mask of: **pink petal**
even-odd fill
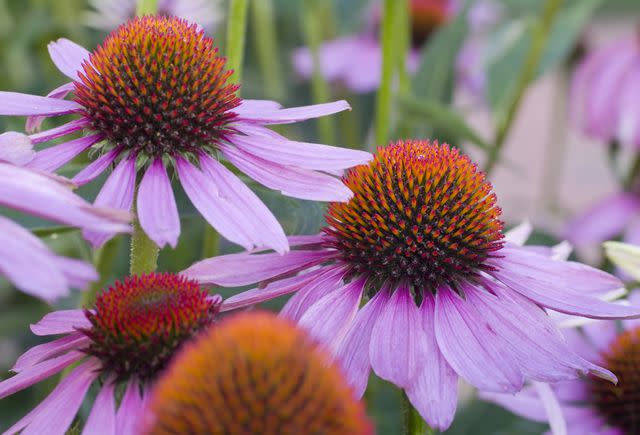
[[[181,273],[182,274],[203,284],[215,284],[227,287],[234,287],[256,283],[286,274],[293,274],[321,263],[325,261],[333,255],[331,251],[323,250],[313,251],[295,250],[283,255],[272,253],[255,254],[248,252],[218,256],[197,262]]]
[[[69,122],[57,127],[48,130],[33,134],[29,136],[33,144],[37,144],[49,141],[75,132],[80,130],[88,125],[88,121],[82,118]]]
[[[46,95],[47,98],[53,98],[62,100],[66,98],[68,94],[74,91],[75,87],[73,83],[66,83],[53,90]],[[40,129],[43,122],[48,116],[33,115],[28,117],[25,124],[25,130],[30,134]],[[88,122],[84,119],[80,119],[72,122],[82,122],[86,124]]]
[[[93,266],[90,264],[81,260],[59,256],[54,256],[53,261],[58,268],[64,275],[70,287],[76,288],[81,290],[85,290],[90,282],[98,281],[99,275]]]
[[[626,72],[626,76],[623,86],[624,92],[621,93],[619,103],[619,113],[617,129],[617,136],[621,144],[636,151],[640,146],[640,111],[636,103],[640,98],[640,65],[638,62],[639,57],[636,53],[636,59]]]
[[[96,143],[102,140],[102,135],[96,135],[84,136],[37,152],[35,158],[29,162],[26,166],[30,168],[40,170],[46,172],[54,172],[84,151]]]
[[[359,399],[364,394],[368,381],[371,368],[369,353],[372,330],[377,319],[381,316],[388,301],[387,292],[378,292],[363,308],[359,310],[352,324],[336,352],[336,357],[345,373],[349,382],[353,388],[355,396]]]
[[[358,310],[366,279],[355,279],[355,280],[336,290],[327,294],[310,307],[302,316],[299,321],[299,325],[305,328],[320,342],[328,346],[331,350],[335,350],[342,340],[351,325],[354,318]]]
[[[267,100],[259,100],[243,99],[240,105],[232,110],[241,116],[245,113],[259,113],[263,111],[271,112],[276,111],[282,108],[281,104],[275,101]]]
[[[400,387],[409,387],[420,373],[425,362],[426,342],[419,312],[408,288],[400,285],[393,293],[386,303],[372,331],[369,353],[372,367],[375,373],[383,379],[387,380]]]
[[[415,381],[406,388],[406,394],[413,405],[429,425],[442,431],[446,430],[451,425],[457,406],[457,384],[458,376],[445,359],[438,346],[435,333],[435,303],[434,298],[428,295],[424,300],[420,310],[422,321],[422,337],[425,348],[424,361],[420,363],[421,368]]]
[[[175,249],[180,233],[180,221],[171,183],[161,158],[157,158],[147,170],[140,183],[138,191],[137,212],[141,227],[161,249],[166,243]]]
[[[640,200],[635,196],[631,194],[622,192],[611,196],[600,202],[595,205],[585,213],[572,221],[567,227],[564,237],[572,243],[577,246],[596,243],[611,239],[622,232],[624,228],[632,219],[640,214]]]
[[[63,435],[67,431],[79,409],[91,384],[99,374],[97,370],[100,364],[97,360],[91,359],[76,368],[64,378],[48,397],[23,420],[28,419],[27,426],[23,426],[23,422],[18,423],[8,430],[9,433],[21,426],[26,428],[20,433],[24,435],[59,434]]]
[[[31,325],[31,331],[36,335],[44,336],[45,335],[51,335],[73,333],[79,328],[90,328],[91,324],[85,315],[84,311],[80,309],[73,309],[69,310],[61,310],[52,312],[47,314],[37,323]]]
[[[505,392],[515,392],[522,388],[523,376],[510,352],[503,341],[481,315],[471,304],[463,300],[449,288],[442,287],[437,290],[435,313],[435,331],[438,344],[441,351],[447,361],[455,371],[473,385],[484,391]]]
[[[283,124],[292,123],[334,114],[342,111],[351,109],[350,105],[345,100],[335,101],[335,102],[277,110],[270,110],[242,111],[239,115],[239,119],[267,124]]]
[[[373,157],[369,152],[312,143],[292,141],[282,137],[278,138],[270,138],[262,136],[248,136],[234,135],[229,139],[233,144],[242,150],[257,157],[282,165],[314,170],[327,170],[344,169],[366,163]]]
[[[498,405],[517,415],[536,422],[547,423],[547,418],[546,411],[542,403],[537,396],[524,391],[515,394],[493,393],[482,391],[479,398],[489,401]]]
[[[108,379],[101,389],[97,396],[89,416],[83,428],[83,435],[91,435],[95,434],[108,435],[116,435],[116,418],[114,390],[114,383]]]
[[[341,282],[345,274],[344,268],[331,266],[322,267],[323,273],[293,295],[285,305],[280,312],[280,316],[287,318],[297,323],[307,310],[319,300],[327,294],[341,287]]]
[[[557,397],[552,390],[548,383],[533,382],[533,385],[545,409],[552,432],[555,435],[567,435],[567,424],[564,418],[562,409]]]
[[[62,337],[58,339],[39,345],[34,346],[20,356],[11,371],[18,373],[30,368],[39,363],[67,351],[75,349],[79,349],[91,340],[79,331]]]
[[[530,236],[533,230],[533,227],[529,221],[523,221],[523,222],[506,232],[503,239],[507,242],[520,246],[524,245]]]
[[[2,103],[0,106],[0,115],[18,116],[41,115],[48,115],[50,116],[67,114],[81,109],[81,106],[77,103],[70,101],[26,94],[0,91],[0,100]]]
[[[85,353],[73,351],[60,356],[52,358],[36,364],[1,382],[0,383],[0,399],[11,395],[47,378],[48,378],[74,363],[85,357]]]
[[[21,133],[13,132],[8,132],[0,134],[0,160],[20,166],[24,165],[33,159],[35,153],[31,139],[27,136]]]
[[[121,152],[122,150],[118,148],[115,148],[101,156],[85,167],[70,180],[75,184],[81,186],[91,181],[97,177],[112,164]]]
[[[613,340],[615,340],[618,334],[618,329],[615,321],[607,320],[603,320],[601,321],[593,321],[582,326],[582,330],[593,345],[597,349],[601,352],[605,352],[609,349]]]
[[[65,38],[61,38],[56,41],[48,44],[48,51],[53,62],[62,73],[73,80],[78,80],[78,71],[82,71],[82,63],[89,60],[90,54],[88,50],[77,44]]]
[[[224,156],[239,169],[259,183],[271,189],[278,190],[284,195],[297,198],[318,201],[333,201],[346,202],[353,196],[352,192],[346,187],[342,181],[329,175],[309,170],[276,164],[252,155],[234,147],[222,146]]]
[[[114,208],[127,211],[130,210],[133,202],[136,177],[136,160],[135,156],[130,156],[118,164],[101,189],[94,202],[94,206]],[[101,246],[106,241],[113,236],[113,233],[99,233],[85,230],[82,235],[91,243],[94,248]]]
[[[506,247],[501,250],[504,257],[496,261],[497,270],[489,272],[491,275],[512,289],[541,305],[560,312],[594,318],[619,318],[640,317],[640,307],[632,307],[611,303],[598,299],[597,295],[622,287],[621,283],[613,276],[601,271],[579,263],[558,261],[521,249]]]
[[[116,424],[117,428],[116,433],[119,435],[134,435],[137,433],[136,429],[140,420],[139,418],[142,414],[143,400],[140,394],[140,388],[137,381],[135,379],[131,379],[128,384],[122,401],[116,415]]]

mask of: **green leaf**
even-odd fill
[[[43,227],[31,228],[31,232],[38,237],[42,238],[49,237],[55,235],[67,233],[75,231],[78,231],[78,228],[69,226],[50,226],[48,227]]]
[[[482,149],[489,149],[490,147],[474,129],[467,124],[462,116],[447,106],[432,100],[420,100],[410,97],[400,97],[398,101],[400,108],[410,115],[416,115],[424,118],[424,121],[434,128],[439,129],[448,134],[455,136],[459,139],[470,142]]]

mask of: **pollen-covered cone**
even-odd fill
[[[189,345],[178,355],[156,385],[151,397],[145,424],[146,433],[159,434],[191,433],[204,434],[252,434],[269,435],[304,434],[349,435],[372,434],[372,427],[364,412],[363,405],[357,401],[352,390],[338,369],[330,363],[330,358],[312,338],[289,322],[267,313],[248,313],[235,316],[212,328]]]

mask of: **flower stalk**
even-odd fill
[[[138,0],[136,11],[137,16],[152,15],[157,13],[158,4],[158,0]]]
[[[434,435],[435,431],[427,424],[418,412],[413,406],[404,392],[403,393],[404,417],[404,435]]]

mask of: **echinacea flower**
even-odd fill
[[[108,233],[129,231],[129,215],[121,211],[96,208],[72,192],[71,183],[61,177],[52,176],[22,167],[32,159],[34,154],[30,140],[27,136],[12,132],[0,134],[0,205],[48,220],[89,230]],[[52,252],[40,239],[11,219],[0,215],[0,275],[12,282],[19,290],[50,302],[67,295],[70,287],[85,289],[88,283],[97,279],[98,275],[93,266],[83,261],[60,256]]]
[[[196,25],[174,17],[145,16],[131,20],[117,29],[92,53],[64,38],[48,45],[52,60],[72,81],[53,91],[46,97],[0,91],[0,115],[29,115],[28,127],[35,128],[44,118],[73,113],[78,118],[61,126],[29,136],[35,144],[84,130],[87,135],[41,150],[27,166],[53,172],[87,149],[94,160],[73,178],[74,183],[81,185],[91,181],[113,164],[114,169],[97,196],[94,204],[128,210],[133,206],[137,174],[143,171],[137,191],[136,211],[141,227],[158,246],[176,246],[180,231],[180,222],[168,169],[173,168],[191,202],[221,235],[245,248],[268,247],[284,253],[288,248],[286,237],[275,217],[253,192],[229,169],[217,159],[223,157],[251,178],[288,196],[312,200],[345,201],[352,194],[333,174],[369,160],[372,156],[367,152],[289,140],[266,127],[272,124],[292,123],[349,109],[349,105],[342,101],[311,106],[283,109],[274,101],[240,99],[237,95],[238,85],[228,83],[229,71],[224,70],[226,60],[218,55],[212,40]],[[109,237],[85,231],[85,236],[97,247]],[[62,99],[73,92],[73,101]]]
[[[637,104],[640,93],[640,42],[637,34],[633,34],[618,39],[587,54],[574,71],[571,83],[569,107],[572,122],[578,130],[586,135],[607,143],[615,142],[622,146],[635,150],[640,150],[640,111]]]
[[[179,17],[198,24],[207,30],[211,30],[219,22],[223,15],[219,0],[158,0],[157,7],[157,15],[172,16]],[[94,10],[85,13],[87,25],[98,29],[110,31],[116,28],[121,24],[136,16],[137,0],[88,0]]]
[[[595,376],[582,377],[578,379],[551,384],[547,386],[534,385],[526,387],[515,396],[495,393],[483,393],[483,399],[493,402],[524,418],[539,422],[549,422],[554,434],[581,435],[585,434],[600,435],[628,435],[640,433],[640,398],[637,393],[640,389],[640,322],[636,320],[627,320],[622,322],[622,330],[612,321],[599,321],[584,325],[581,332],[575,329],[564,330],[564,334],[573,351],[584,357],[594,361],[616,374],[619,383],[613,384]],[[628,299],[632,304],[640,305],[640,292],[633,292]]]
[[[361,34],[347,36],[327,42],[320,47],[318,54],[321,73],[327,81],[343,83],[349,90],[360,93],[370,92],[378,88],[381,78],[381,64],[382,60],[381,47],[378,36],[378,30],[380,18],[380,12],[376,9],[370,15],[367,27]],[[434,30],[449,20],[456,13],[458,4],[457,0],[410,0],[411,37],[412,47],[407,59],[407,67],[410,73],[416,73],[419,63],[419,51],[421,47]],[[297,74],[306,79],[312,76],[314,68],[314,61],[311,51],[307,48],[298,48],[293,55],[293,65]]]
[[[235,315],[218,324],[189,344],[177,355],[160,378],[151,393],[143,433],[162,435],[182,433],[205,434],[288,435],[308,434],[345,435],[373,434],[372,425],[365,413],[363,404],[359,402],[337,366],[332,365],[330,355],[304,331],[297,328],[290,322],[268,313],[255,312]]]
[[[379,150],[371,163],[351,169],[344,180],[355,196],[347,203],[330,203],[323,235],[290,237],[292,249],[286,256],[255,251],[202,260],[183,272],[197,281],[231,287],[257,283],[267,283],[227,299],[222,309],[235,308],[295,292],[280,314],[298,322],[334,350],[359,396],[364,393],[371,368],[379,376],[405,390],[410,401],[432,427],[444,429],[450,425],[456,408],[456,385],[459,376],[481,390],[514,393],[522,388],[524,380],[558,381],[589,373],[611,380],[616,378],[608,371],[570,351],[544,309],[594,318],[617,318],[640,317],[640,309],[602,301],[598,297],[623,286],[616,277],[582,264],[554,259],[544,250],[519,246],[520,233],[504,240],[501,212],[491,185],[475,164],[452,147],[426,141],[399,141]]]
[[[158,374],[167,364],[174,353],[187,341],[214,322],[221,300],[218,296],[211,297],[193,281],[171,274],[151,274],[129,277],[113,286],[98,296],[93,309],[56,311],[47,315],[31,328],[35,335],[63,335],[53,341],[33,347],[21,356],[12,369],[16,374],[0,383],[0,399],[22,390],[67,368],[74,368],[60,382],[47,398],[10,428],[6,433],[65,434],[83,402],[90,386],[99,383],[100,389],[82,432],[88,434],[130,434],[136,423],[151,385]],[[125,392],[117,408],[115,394],[122,387]]]
[[[598,201],[587,210],[569,221],[564,231],[564,237],[576,246],[585,246],[598,244],[622,234],[625,242],[635,244],[640,243],[640,194],[630,191],[621,191],[612,194]]]

